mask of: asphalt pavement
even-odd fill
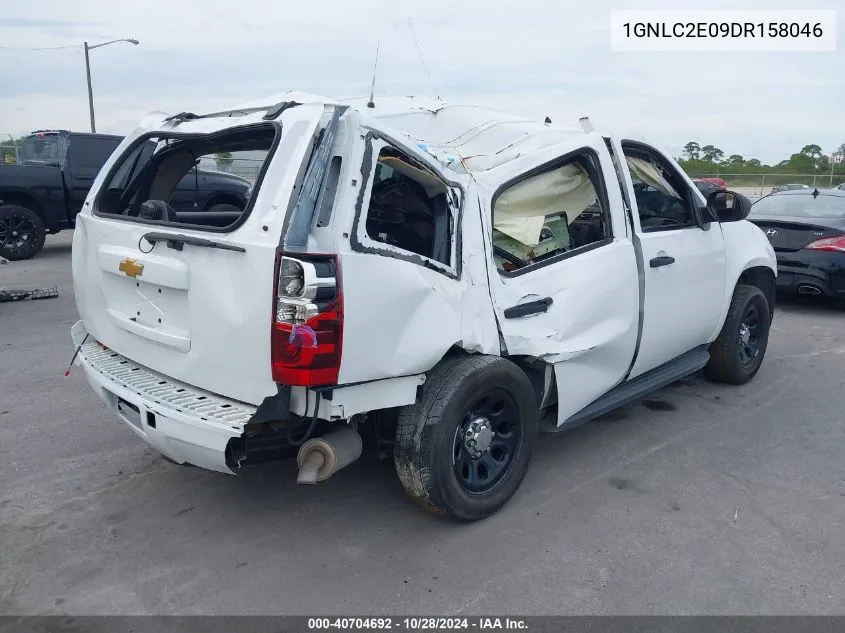
[[[715,385],[695,376],[572,432],[542,437],[521,490],[499,514],[477,524],[457,525],[424,512],[403,493],[390,460],[363,459],[323,484],[297,488],[293,464],[265,466],[236,477],[171,465],[141,442],[103,407],[78,370],[63,377],[73,352],[68,331],[77,318],[72,293],[69,233],[48,237],[45,250],[35,259],[0,266],[0,285],[59,286],[59,298],[0,305],[0,614],[19,614],[841,614],[845,613],[845,312],[817,302],[782,301],[778,307],[767,357],[756,379],[741,388]]]

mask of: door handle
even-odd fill
[[[542,299],[513,306],[504,310],[504,318],[509,319],[518,318],[535,314],[546,312],[553,301],[551,297],[547,297]]]
[[[675,258],[670,256],[659,256],[650,260],[650,267],[655,268],[669,265],[675,262]]]

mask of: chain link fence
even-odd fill
[[[0,133],[0,164],[15,164],[18,150],[19,148],[18,142],[13,135],[5,134]]]
[[[845,184],[845,174],[840,173],[828,174],[776,174],[691,173],[690,178],[720,178],[725,181],[727,187],[751,198],[756,199],[772,192],[774,188],[785,185],[805,185],[811,188],[830,188]],[[255,182],[261,169],[263,159],[225,156],[208,156],[200,159],[200,168],[228,173],[245,178],[251,182]],[[15,164],[19,144],[13,135],[0,133],[0,164]]]
[[[808,187],[822,189],[836,187],[845,183],[845,175],[840,174],[826,175],[778,174],[723,174],[710,173],[706,174],[690,174],[690,178],[719,178],[725,181],[727,188],[738,192],[752,199],[756,199],[773,192],[778,187],[785,185],[804,185]]]

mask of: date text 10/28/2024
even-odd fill
[[[308,618],[308,630],[315,631],[324,630],[328,631],[335,630],[343,631],[364,630],[430,631],[463,630],[515,630],[528,631],[528,625],[523,619],[504,617],[401,617],[397,618],[387,617],[323,617],[323,618]]]

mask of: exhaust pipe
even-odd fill
[[[299,450],[297,460],[299,468],[297,479],[297,484],[314,484],[327,479],[340,470],[357,460],[361,455],[363,446],[361,437],[357,431],[350,426],[346,426],[320,437],[309,439]]]
[[[805,295],[821,295],[822,291],[818,288],[814,286],[806,284],[802,284],[798,286],[798,294]]]

